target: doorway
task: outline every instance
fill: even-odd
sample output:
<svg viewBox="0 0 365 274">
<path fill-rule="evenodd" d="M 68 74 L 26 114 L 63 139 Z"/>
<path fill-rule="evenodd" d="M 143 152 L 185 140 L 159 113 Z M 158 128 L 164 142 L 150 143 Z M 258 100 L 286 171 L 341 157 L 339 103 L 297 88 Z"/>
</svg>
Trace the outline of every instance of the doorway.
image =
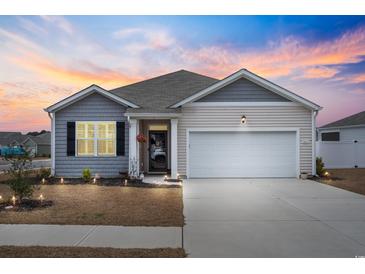
<svg viewBox="0 0 365 274">
<path fill-rule="evenodd" d="M 149 146 L 149 172 L 166 172 L 168 167 L 168 151 L 167 146 L 168 148 L 167 139 L 167 131 L 155 130 L 151 130 L 150 129 L 148 138 Z"/>
</svg>

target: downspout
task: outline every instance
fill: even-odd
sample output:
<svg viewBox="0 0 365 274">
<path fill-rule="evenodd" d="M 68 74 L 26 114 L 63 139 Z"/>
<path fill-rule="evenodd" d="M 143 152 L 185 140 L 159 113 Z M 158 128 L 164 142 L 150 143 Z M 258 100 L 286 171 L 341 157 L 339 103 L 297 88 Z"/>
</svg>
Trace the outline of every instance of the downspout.
<svg viewBox="0 0 365 274">
<path fill-rule="evenodd" d="M 317 175 L 316 168 L 316 130 L 317 132 L 316 125 L 316 118 L 318 114 L 318 110 L 313 110 L 312 113 L 312 175 Z"/>
<path fill-rule="evenodd" d="M 55 174 L 55 113 L 52 113 L 48 112 L 48 115 L 51 120 L 51 175 L 54 176 Z"/>
</svg>

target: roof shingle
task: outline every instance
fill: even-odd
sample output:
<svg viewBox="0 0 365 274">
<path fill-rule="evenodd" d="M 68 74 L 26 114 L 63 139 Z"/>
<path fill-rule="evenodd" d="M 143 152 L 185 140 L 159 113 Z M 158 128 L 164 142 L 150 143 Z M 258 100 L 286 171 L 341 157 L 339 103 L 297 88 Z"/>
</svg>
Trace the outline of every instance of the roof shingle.
<svg viewBox="0 0 365 274">
<path fill-rule="evenodd" d="M 174 113 L 180 110 L 168 108 L 173 104 L 213 84 L 219 80 L 217 79 L 184 70 L 180 70 L 175 72 L 174 72 L 125 86 L 110 90 L 114 94 L 134 103 L 140 106 L 140 108 L 128 109 L 128 112 L 149 113 Z"/>
<path fill-rule="evenodd" d="M 319 128 L 339 127 L 349 126 L 360 125 L 365 125 L 365 111 L 363 111 L 358 113 L 344 118 L 339 120 L 325 125 Z"/>
</svg>

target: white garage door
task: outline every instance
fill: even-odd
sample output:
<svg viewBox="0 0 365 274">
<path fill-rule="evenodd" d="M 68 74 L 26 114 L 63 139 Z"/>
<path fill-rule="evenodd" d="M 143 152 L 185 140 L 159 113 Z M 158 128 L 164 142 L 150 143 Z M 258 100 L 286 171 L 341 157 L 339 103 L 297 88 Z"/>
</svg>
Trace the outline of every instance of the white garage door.
<svg viewBox="0 0 365 274">
<path fill-rule="evenodd" d="M 296 166 L 296 132 L 190 132 L 189 137 L 189 153 L 188 166 L 190 178 L 210 178 L 269 177 L 297 177 Z"/>
</svg>

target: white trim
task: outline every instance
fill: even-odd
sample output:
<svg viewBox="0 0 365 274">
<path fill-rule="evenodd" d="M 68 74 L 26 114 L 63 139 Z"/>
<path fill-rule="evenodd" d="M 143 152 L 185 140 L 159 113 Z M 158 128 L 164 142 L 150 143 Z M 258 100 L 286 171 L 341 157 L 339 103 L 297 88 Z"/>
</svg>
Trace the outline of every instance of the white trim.
<svg viewBox="0 0 365 274">
<path fill-rule="evenodd" d="M 131 161 L 134 157 L 137 161 L 137 170 L 139 165 L 137 153 L 137 142 L 136 138 L 137 134 L 137 120 L 135 119 L 129 119 L 129 173 L 131 170 Z"/>
<path fill-rule="evenodd" d="M 318 113 L 317 111 L 312 111 L 312 175 L 316 175 L 316 117 Z"/>
<path fill-rule="evenodd" d="M 55 151 L 55 139 L 56 129 L 55 124 L 56 116 L 55 112 L 51 112 L 53 113 L 49 113 L 49 117 L 51 118 L 51 175 L 54 176 L 55 176 L 55 156 L 56 158 Z"/>
<path fill-rule="evenodd" d="M 127 116 L 129 116 L 128 117 L 144 119 L 144 118 L 149 119 L 153 119 L 170 118 L 176 118 L 181 116 L 183 114 L 179 113 L 131 113 L 127 112 L 122 115 Z"/>
<path fill-rule="evenodd" d="M 184 107 L 217 107 L 221 106 L 225 107 L 230 106 L 230 107 L 241 106 L 245 106 L 249 107 L 254 106 L 252 107 L 263 106 L 274 106 L 272 107 L 279 106 L 301 106 L 301 104 L 294 102 L 192 102 L 184 105 Z"/>
<path fill-rule="evenodd" d="M 301 177 L 300 176 L 300 128 L 292 127 L 241 127 L 223 128 L 187 128 L 186 131 L 186 175 L 189 180 L 189 165 L 190 143 L 190 133 L 193 132 L 296 132 L 296 170 L 297 178 Z"/>
<path fill-rule="evenodd" d="M 171 165 L 170 163 L 171 169 L 171 177 L 175 179 L 176 177 L 177 179 L 178 170 L 177 172 L 178 166 L 177 161 L 178 163 L 177 154 L 177 148 L 178 144 L 177 139 L 177 131 L 178 119 L 171 119 L 170 122 L 171 122 L 170 126 L 171 138 Z"/>
<path fill-rule="evenodd" d="M 212 85 L 173 105 L 169 108 L 176 108 L 188 103 L 195 101 L 231 83 L 241 78 L 245 78 L 277 94 L 286 98 L 302 104 L 307 107 L 314 110 L 320 110 L 321 107 L 308 100 L 289 91 L 245 69 L 241 69 L 235 73 L 216 83 Z"/>
<path fill-rule="evenodd" d="M 91 86 L 80 91 L 68 97 L 49 107 L 45 109 L 45 111 L 50 112 L 54 112 L 66 107 L 83 98 L 95 92 L 104 96 L 118 103 L 134 108 L 138 108 L 140 107 L 136 105 L 131 102 L 124 99 L 96 85 L 91 85 Z"/>
</svg>

